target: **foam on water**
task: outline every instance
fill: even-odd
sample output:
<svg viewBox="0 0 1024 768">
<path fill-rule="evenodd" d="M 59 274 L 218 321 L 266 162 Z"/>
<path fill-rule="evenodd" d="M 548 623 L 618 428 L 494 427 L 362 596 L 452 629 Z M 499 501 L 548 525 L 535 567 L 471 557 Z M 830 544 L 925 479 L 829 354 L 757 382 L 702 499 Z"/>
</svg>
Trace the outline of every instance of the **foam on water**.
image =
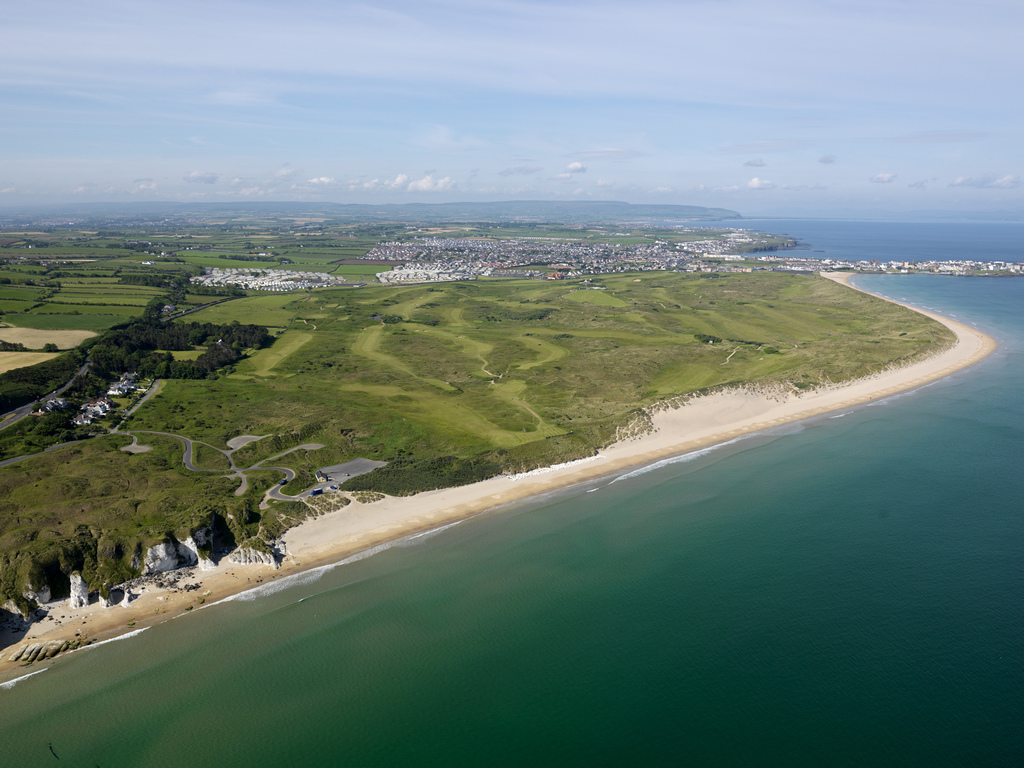
<svg viewBox="0 0 1024 768">
<path fill-rule="evenodd" d="M 396 541 L 394 546 L 402 546 L 400 547 L 411 546 L 413 543 L 426 538 L 432 537 L 461 523 L 463 521 L 456 521 L 429 530 L 413 534 Z"/>
<path fill-rule="evenodd" d="M 457 525 L 463 521 L 454 521 L 429 530 L 413 534 L 363 550 L 339 561 L 314 568 L 308 571 L 283 578 L 224 598 L 205 607 L 233 601 L 252 602 L 259 598 L 268 596 L 296 586 L 302 586 L 316 582 L 329 572 L 339 567 L 360 561 L 395 547 L 411 546 L 411 542 L 433 536 Z"/>
<path fill-rule="evenodd" d="M 10 690 L 11 689 L 20 682 L 34 676 L 46 671 L 49 668 L 44 668 L 20 677 L 0 684 L 0 689 Z"/>
<path fill-rule="evenodd" d="M 98 647 L 107 644 L 127 639 L 136 636 L 150 628 L 148 627 L 144 627 L 113 638 L 93 643 L 68 651 L 72 653 Z"/>
<path fill-rule="evenodd" d="M 620 476 L 611 481 L 609 485 L 646 474 L 652 471 L 676 464 L 688 462 L 704 456 L 723 447 L 735 444 L 752 436 L 744 435 L 733 439 L 722 442 L 712 446 L 688 453 L 668 458 L 637 469 Z"/>
</svg>

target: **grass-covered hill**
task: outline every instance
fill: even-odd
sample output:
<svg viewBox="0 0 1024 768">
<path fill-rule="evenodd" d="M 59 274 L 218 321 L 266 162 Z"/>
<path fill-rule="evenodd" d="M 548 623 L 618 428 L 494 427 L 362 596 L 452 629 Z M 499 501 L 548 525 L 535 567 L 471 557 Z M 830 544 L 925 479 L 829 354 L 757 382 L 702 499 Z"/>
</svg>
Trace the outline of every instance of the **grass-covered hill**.
<svg viewBox="0 0 1024 768">
<path fill-rule="evenodd" d="M 916 313 L 816 277 L 777 273 L 686 275 L 650 271 L 577 281 L 495 280 L 409 286 L 386 286 L 251 296 L 225 302 L 187 317 L 194 323 L 254 323 L 270 327 L 273 341 L 207 379 L 169 381 L 122 428 L 172 432 L 220 446 L 237 435 L 272 435 L 236 451 L 235 462 L 241 468 L 306 442 L 322 443 L 326 447 L 274 460 L 300 472 L 292 488 L 311 481 L 315 468 L 362 456 L 387 461 L 388 467 L 350 481 L 350 488 L 403 494 L 581 457 L 604 445 L 647 404 L 698 390 L 753 381 L 790 382 L 801 388 L 853 378 L 934 352 L 952 340 L 948 330 Z M 0 470 L 0 599 L 19 594 L 29 576 L 84 568 L 103 581 L 133 573 L 132 560 L 141 547 L 217 520 L 230 521 L 222 535 L 237 538 L 276 535 L 295 509 L 259 512 L 256 502 L 280 474 L 255 472 L 248 494 L 234 497 L 237 481 L 187 472 L 180 465 L 180 444 L 153 438 L 154 452 L 132 455 L 117 450 L 128 438 L 112 436 L 74 445 Z"/>
</svg>

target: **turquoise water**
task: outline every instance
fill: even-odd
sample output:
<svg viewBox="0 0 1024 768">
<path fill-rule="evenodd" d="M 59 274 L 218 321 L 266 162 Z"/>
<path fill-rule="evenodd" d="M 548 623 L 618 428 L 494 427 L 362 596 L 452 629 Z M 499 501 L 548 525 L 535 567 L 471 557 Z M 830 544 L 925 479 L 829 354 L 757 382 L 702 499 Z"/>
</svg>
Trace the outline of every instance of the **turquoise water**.
<svg viewBox="0 0 1024 768">
<path fill-rule="evenodd" d="M 322 573 L 280 591 L 205 609 L 125 640 L 70 655 L 0 695 L 3 765 L 58 765 L 84 766 L 543 765 L 1018 766 L 1024 757 L 1024 418 L 1019 384 L 1024 378 L 1024 279 L 859 277 L 862 286 L 969 320 L 996 337 L 1001 349 L 984 363 L 917 391 L 788 427 L 615 481 L 608 479 L 487 515 Z"/>
</svg>

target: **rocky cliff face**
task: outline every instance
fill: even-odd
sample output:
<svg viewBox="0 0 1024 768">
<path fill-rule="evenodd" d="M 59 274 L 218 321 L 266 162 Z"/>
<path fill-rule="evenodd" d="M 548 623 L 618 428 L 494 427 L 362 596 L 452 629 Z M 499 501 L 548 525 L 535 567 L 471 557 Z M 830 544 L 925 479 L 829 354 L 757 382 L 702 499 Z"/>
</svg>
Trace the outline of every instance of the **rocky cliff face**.
<svg viewBox="0 0 1024 768">
<path fill-rule="evenodd" d="M 79 572 L 75 571 L 70 576 L 70 589 L 69 608 L 73 609 L 78 608 L 87 607 L 89 600 L 89 591 L 86 583 Z"/>
<path fill-rule="evenodd" d="M 199 564 L 200 570 L 211 570 L 215 568 L 214 562 L 203 555 L 200 549 L 206 549 L 212 542 L 212 532 L 208 527 L 194 532 L 183 542 L 178 545 L 179 553 L 182 557 L 187 559 L 189 565 Z"/>
<path fill-rule="evenodd" d="M 52 599 L 52 595 L 49 585 L 45 583 L 38 589 L 30 582 L 25 584 L 25 590 L 23 594 L 24 598 L 38 605 L 45 603 L 49 603 Z"/>
<path fill-rule="evenodd" d="M 280 567 L 273 554 L 266 552 L 260 551 L 250 547 L 241 547 L 228 554 L 228 562 L 247 565 L 254 564 L 269 565 L 276 569 Z"/>
<path fill-rule="evenodd" d="M 194 532 L 183 542 L 178 542 L 172 538 L 166 541 L 149 548 L 146 552 L 142 566 L 142 574 L 146 575 L 173 570 L 182 567 L 197 565 L 203 570 L 212 570 L 215 566 L 214 562 L 203 555 L 200 550 L 205 548 L 212 542 L 212 531 L 208 528 L 203 528 Z"/>
<path fill-rule="evenodd" d="M 172 540 L 152 546 L 146 551 L 142 567 L 142 574 L 146 575 L 173 570 L 179 567 L 179 557 L 177 543 Z"/>
</svg>

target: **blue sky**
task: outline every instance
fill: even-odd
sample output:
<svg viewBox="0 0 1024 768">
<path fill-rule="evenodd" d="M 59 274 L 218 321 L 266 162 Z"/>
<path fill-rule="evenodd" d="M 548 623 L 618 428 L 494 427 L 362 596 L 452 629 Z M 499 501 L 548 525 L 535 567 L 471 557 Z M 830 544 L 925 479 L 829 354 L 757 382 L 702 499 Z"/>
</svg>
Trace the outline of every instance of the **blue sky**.
<svg viewBox="0 0 1024 768">
<path fill-rule="evenodd" d="M 322 200 L 371 203 L 527 199 L 616 200 L 722 206 L 751 214 L 938 209 L 969 212 L 1021 210 L 1023 201 L 1021 46 L 1024 6 L 1014 1 L 739 0 L 591 2 L 461 0 L 359 3 L 184 0 L 172 3 L 54 1 L 6 8 L 0 68 L 0 205 L 135 200 Z"/>
</svg>

